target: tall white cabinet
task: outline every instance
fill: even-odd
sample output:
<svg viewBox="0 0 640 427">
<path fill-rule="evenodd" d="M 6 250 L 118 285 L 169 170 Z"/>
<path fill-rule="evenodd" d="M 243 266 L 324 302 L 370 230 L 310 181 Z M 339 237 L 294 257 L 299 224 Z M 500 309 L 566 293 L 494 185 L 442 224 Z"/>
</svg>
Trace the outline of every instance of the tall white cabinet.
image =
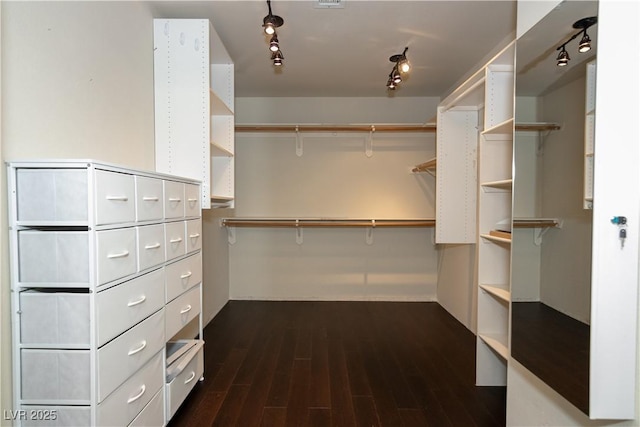
<svg viewBox="0 0 640 427">
<path fill-rule="evenodd" d="M 234 154 L 235 150 L 234 135 L 234 65 L 221 40 L 207 19 L 155 19 L 154 24 L 154 74 L 156 171 L 189 177 L 202 181 L 201 203 L 203 208 L 234 206 Z"/>
<path fill-rule="evenodd" d="M 202 279 L 200 182 L 168 175 L 133 170 L 88 160 L 11 162 L 8 166 L 13 345 L 14 417 L 22 425 L 95 426 L 164 425 L 203 373 L 201 287 Z M 200 340 L 176 340 L 194 326 L 198 331 Z"/>
</svg>

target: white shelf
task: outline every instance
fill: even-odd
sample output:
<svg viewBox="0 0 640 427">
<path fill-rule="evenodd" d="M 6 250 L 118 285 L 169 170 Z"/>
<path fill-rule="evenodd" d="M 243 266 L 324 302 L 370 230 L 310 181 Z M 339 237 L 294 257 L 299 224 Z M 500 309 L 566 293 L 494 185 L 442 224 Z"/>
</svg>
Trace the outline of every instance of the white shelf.
<svg viewBox="0 0 640 427">
<path fill-rule="evenodd" d="M 481 134 L 488 139 L 499 139 L 494 137 L 501 135 L 501 136 L 508 135 L 510 140 L 512 137 L 514 129 L 514 120 L 515 119 L 511 118 L 490 128 L 484 130 Z"/>
<path fill-rule="evenodd" d="M 492 285 L 480 284 L 479 287 L 487 292 L 492 295 L 496 297 L 504 302 L 510 302 L 511 298 L 510 291 L 506 289 L 506 285 Z"/>
<path fill-rule="evenodd" d="M 211 115 L 218 116 L 224 116 L 226 115 L 231 116 L 234 114 L 231 108 L 210 88 L 210 109 Z"/>
<path fill-rule="evenodd" d="M 214 142 L 211 142 L 210 146 L 211 150 L 211 156 L 218 157 L 234 157 L 234 153 Z"/>
<path fill-rule="evenodd" d="M 481 185 L 485 191 L 490 192 L 492 189 L 495 190 L 511 191 L 512 187 L 513 181 L 512 179 L 508 179 L 504 180 L 490 181 L 481 183 Z"/>
<path fill-rule="evenodd" d="M 480 234 L 480 237 L 486 240 L 497 243 L 509 244 L 510 246 L 511 242 L 511 239 L 500 237 L 495 236 L 488 234 Z"/>
<path fill-rule="evenodd" d="M 503 335 L 495 334 L 490 334 L 479 334 L 478 337 L 497 353 L 504 359 L 507 360 L 509 357 L 509 351 L 507 345 L 504 343 L 507 342 L 507 336 Z"/>
</svg>

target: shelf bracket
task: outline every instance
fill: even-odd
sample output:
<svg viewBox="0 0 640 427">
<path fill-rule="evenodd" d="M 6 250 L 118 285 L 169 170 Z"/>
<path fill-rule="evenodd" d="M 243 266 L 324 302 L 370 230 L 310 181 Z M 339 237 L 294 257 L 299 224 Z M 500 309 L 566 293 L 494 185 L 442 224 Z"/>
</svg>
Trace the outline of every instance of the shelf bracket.
<svg viewBox="0 0 640 427">
<path fill-rule="evenodd" d="M 562 228 L 562 221 L 558 221 L 557 225 L 555 227 L 551 226 L 543 227 L 534 229 L 534 243 L 536 246 L 540 246 L 542 244 L 543 236 L 547 233 L 549 229 L 554 228 Z"/>
<path fill-rule="evenodd" d="M 371 129 L 369 133 L 369 135 L 366 141 L 365 142 L 365 153 L 366 157 L 371 158 L 373 155 L 373 135 L 375 131 L 375 126 L 371 124 Z"/>
<path fill-rule="evenodd" d="M 371 227 L 367 227 L 365 230 L 365 241 L 367 245 L 372 245 L 374 241 L 373 235 L 373 231 L 375 227 L 375 219 L 371 219 Z"/>
<path fill-rule="evenodd" d="M 299 219 L 296 219 L 296 226 L 295 224 L 296 230 L 296 242 L 298 245 L 302 245 L 303 243 L 303 231 L 302 227 L 300 227 Z"/>
<path fill-rule="evenodd" d="M 296 142 L 296 156 L 298 157 L 302 157 L 303 153 L 303 144 L 302 137 L 299 130 L 299 126 L 297 125 L 295 126 Z"/>
</svg>

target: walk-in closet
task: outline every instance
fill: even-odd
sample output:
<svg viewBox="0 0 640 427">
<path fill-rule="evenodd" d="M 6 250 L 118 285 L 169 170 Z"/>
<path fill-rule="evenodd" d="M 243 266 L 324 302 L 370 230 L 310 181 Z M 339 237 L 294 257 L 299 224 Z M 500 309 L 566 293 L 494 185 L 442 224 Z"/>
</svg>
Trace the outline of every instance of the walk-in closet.
<svg viewBox="0 0 640 427">
<path fill-rule="evenodd" d="M 444 1 L 288 0 L 223 1 L 31 2 L 0 1 L 1 178 L 0 402 L 3 426 L 541 426 L 639 426 L 639 349 L 640 170 L 639 3 L 621 0 Z"/>
</svg>

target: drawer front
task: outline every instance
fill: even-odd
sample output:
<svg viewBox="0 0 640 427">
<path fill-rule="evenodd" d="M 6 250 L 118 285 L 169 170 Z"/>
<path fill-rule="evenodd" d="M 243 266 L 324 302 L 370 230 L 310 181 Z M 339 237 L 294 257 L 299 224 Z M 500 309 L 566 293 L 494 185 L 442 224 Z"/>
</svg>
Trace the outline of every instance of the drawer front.
<svg viewBox="0 0 640 427">
<path fill-rule="evenodd" d="M 63 232 L 19 231 L 18 235 L 19 279 L 22 284 L 33 284 L 41 287 L 52 286 L 59 284 L 89 284 L 89 238 L 87 232 L 77 232 L 67 231 Z"/>
<path fill-rule="evenodd" d="M 142 271 L 161 264 L 165 261 L 165 245 L 164 228 L 162 224 L 156 224 L 158 225 L 153 225 L 137 227 L 138 243 L 138 270 Z"/>
<path fill-rule="evenodd" d="M 89 404 L 91 396 L 91 379 L 90 356 L 89 350 L 59 350 L 37 349 L 22 349 L 20 353 L 21 361 L 21 393 L 22 403 L 27 404 Z"/>
<path fill-rule="evenodd" d="M 200 312 L 200 286 L 196 286 L 171 302 L 165 307 L 166 313 L 166 336 L 168 340 L 175 335 L 181 329 L 192 320 L 197 317 Z"/>
<path fill-rule="evenodd" d="M 166 275 L 166 301 L 169 302 L 184 292 L 202 281 L 202 254 L 198 253 L 168 265 L 165 267 Z"/>
<path fill-rule="evenodd" d="M 160 179 L 138 176 L 135 177 L 136 189 L 136 215 L 137 221 L 158 220 L 163 219 L 164 198 L 163 189 L 163 181 Z"/>
<path fill-rule="evenodd" d="M 98 422 L 98 426 L 127 426 L 145 407 L 155 396 L 162 389 L 164 381 L 164 374 L 162 352 L 158 352 L 147 364 L 113 392 L 108 398 L 98 405 L 97 414 Z"/>
<path fill-rule="evenodd" d="M 183 221 L 164 223 L 165 233 L 166 259 L 167 261 L 186 254 L 185 229 L 185 222 Z"/>
<path fill-rule="evenodd" d="M 192 220 L 186 221 L 186 252 L 188 253 L 196 251 L 201 249 L 202 245 L 202 224 L 200 219 L 196 220 Z"/>
<path fill-rule="evenodd" d="M 97 270 L 98 276 L 98 284 L 104 284 L 136 272 L 137 267 L 136 254 L 136 228 L 121 229 L 102 231 L 97 232 L 98 262 Z"/>
<path fill-rule="evenodd" d="M 99 225 L 129 222 L 135 221 L 135 187 L 133 175 L 97 170 L 96 173 L 96 191 L 95 195 L 96 199 L 96 224 Z"/>
<path fill-rule="evenodd" d="M 97 334 L 98 346 L 101 346 L 158 310 L 164 305 L 164 296 L 165 278 L 164 269 L 159 269 L 151 272 L 98 293 L 96 298 Z"/>
<path fill-rule="evenodd" d="M 164 205 L 165 207 L 164 212 L 165 218 L 169 219 L 174 218 L 181 218 L 185 216 L 184 185 L 185 184 L 173 181 L 164 181 L 164 198 L 165 196 Z"/>
<path fill-rule="evenodd" d="M 158 426 L 165 426 L 164 393 L 163 388 L 161 388 L 135 419 L 129 424 L 129 427 Z"/>
<path fill-rule="evenodd" d="M 167 421 L 171 418 L 197 382 L 202 376 L 204 371 L 203 350 L 202 348 L 179 375 L 174 378 L 169 384 L 166 384 L 167 414 Z"/>
<path fill-rule="evenodd" d="M 16 175 L 18 221 L 60 221 L 83 222 L 88 220 L 88 175 L 86 169 L 32 169 L 26 168 L 17 170 Z"/>
<path fill-rule="evenodd" d="M 90 306 L 89 293 L 83 292 L 45 292 L 34 290 L 20 292 L 20 342 L 31 347 L 36 347 L 46 345 L 55 345 L 59 347 L 75 346 L 88 348 L 90 341 Z"/>
<path fill-rule="evenodd" d="M 102 401 L 114 390 L 142 366 L 165 345 L 165 337 L 163 328 L 164 320 L 164 309 L 161 310 L 133 328 L 112 341 L 98 350 L 98 402 Z"/>
<path fill-rule="evenodd" d="M 200 190 L 200 186 L 192 184 L 185 184 L 185 197 L 186 201 L 185 208 L 185 217 L 201 217 L 200 199 L 201 195 Z"/>
</svg>

